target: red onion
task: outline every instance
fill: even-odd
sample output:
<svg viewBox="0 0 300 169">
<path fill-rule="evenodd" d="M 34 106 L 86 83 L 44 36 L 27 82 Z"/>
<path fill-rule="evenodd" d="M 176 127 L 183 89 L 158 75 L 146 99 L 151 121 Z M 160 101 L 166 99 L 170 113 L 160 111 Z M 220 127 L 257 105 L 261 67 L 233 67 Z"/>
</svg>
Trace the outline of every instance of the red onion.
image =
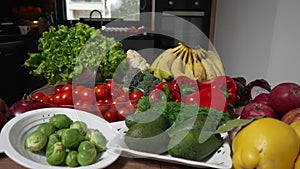
<svg viewBox="0 0 300 169">
<path fill-rule="evenodd" d="M 8 112 L 8 107 L 6 103 L 3 99 L 0 98 L 0 129 L 2 129 L 2 128 L 6 123 L 8 120 L 6 116 L 7 110 Z"/>
<path fill-rule="evenodd" d="M 47 107 L 47 105 L 41 102 L 35 101 L 33 101 L 27 94 L 23 94 L 25 95 L 19 100 L 9 107 L 8 112 L 7 110 L 7 115 L 8 119 L 10 119 L 16 116 L 16 115 L 24 113 L 28 111 L 36 109 L 43 108 Z"/>
</svg>

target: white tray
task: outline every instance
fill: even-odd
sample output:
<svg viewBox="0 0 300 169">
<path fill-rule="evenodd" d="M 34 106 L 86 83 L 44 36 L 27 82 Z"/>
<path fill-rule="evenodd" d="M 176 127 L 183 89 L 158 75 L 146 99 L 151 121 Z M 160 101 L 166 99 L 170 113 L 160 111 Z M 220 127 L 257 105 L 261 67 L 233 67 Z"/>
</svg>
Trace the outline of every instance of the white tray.
<svg viewBox="0 0 300 169">
<path fill-rule="evenodd" d="M 161 155 L 143 152 L 132 150 L 127 148 L 126 144 L 124 142 L 124 137 L 125 133 L 128 129 L 126 126 L 124 121 L 119 121 L 121 122 L 117 122 L 111 123 L 112 127 L 119 133 L 115 138 L 109 141 L 107 146 L 111 149 L 119 150 L 123 151 L 122 156 L 126 155 L 127 157 L 138 158 L 146 158 L 167 162 L 178 164 L 195 167 L 200 168 L 205 168 L 209 167 L 211 168 L 228 169 L 232 168 L 231 151 L 229 143 L 226 141 L 208 160 L 204 161 L 196 161 L 179 158 L 173 157 L 168 154 L 165 154 Z"/>
</svg>

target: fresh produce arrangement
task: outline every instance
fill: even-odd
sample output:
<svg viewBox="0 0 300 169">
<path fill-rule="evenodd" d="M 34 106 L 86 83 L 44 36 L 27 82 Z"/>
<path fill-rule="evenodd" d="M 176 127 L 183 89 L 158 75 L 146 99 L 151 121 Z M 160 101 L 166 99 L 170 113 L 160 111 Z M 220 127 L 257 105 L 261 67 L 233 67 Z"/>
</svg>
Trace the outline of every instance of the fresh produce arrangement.
<svg viewBox="0 0 300 169">
<path fill-rule="evenodd" d="M 58 107 L 73 108 L 83 110 L 97 115 L 103 118 L 109 122 L 112 122 L 124 120 L 127 115 L 134 113 L 137 106 L 138 100 L 143 96 L 143 92 L 137 88 L 135 88 L 129 91 L 128 87 L 121 86 L 111 79 L 103 83 L 97 84 L 93 87 L 89 87 L 84 85 L 67 84 L 55 86 L 51 92 L 47 93 L 40 91 L 33 92 L 31 96 L 32 100 L 48 107 Z"/>
<path fill-rule="evenodd" d="M 107 140 L 103 134 L 97 129 L 88 128 L 86 123 L 82 121 L 74 121 L 64 114 L 55 114 L 54 116 L 50 117 L 49 122 L 46 122 L 39 124 L 37 129 L 28 134 L 28 135 L 25 139 L 24 146 L 25 144 L 26 149 L 34 153 L 41 153 L 45 155 L 47 163 L 51 165 L 58 166 L 67 166 L 71 167 L 86 166 L 90 165 L 94 163 L 97 156 L 101 155 L 106 149 Z"/>
<path fill-rule="evenodd" d="M 29 58 L 25 61 L 24 66 L 30 69 L 32 75 L 45 77 L 53 90 L 47 93 L 38 90 L 24 97 L 8 108 L 4 101 L 0 99 L 0 122 L 2 126 L 10 119 L 19 114 L 30 110 L 48 107 L 63 107 L 79 109 L 99 115 L 109 122 L 124 121 L 127 130 L 124 137 L 124 141 L 129 149 L 150 153 L 168 155 L 174 157 L 202 162 L 208 159 L 226 142 L 230 143 L 232 164 L 235 169 L 255 168 L 286 169 L 300 168 L 300 160 L 299 156 L 300 148 L 300 85 L 293 82 L 283 82 L 272 87 L 266 79 L 258 79 L 248 82 L 244 76 L 232 77 L 227 75 L 220 59 L 215 51 L 208 49 L 190 47 L 181 42 L 176 46 L 163 51 L 150 65 L 138 51 L 131 49 L 125 52 L 121 43 L 103 35 L 96 29 L 82 23 L 78 23 L 72 27 L 62 26 L 48 28 L 39 41 L 39 46 L 40 53 L 29 53 Z M 83 166 L 92 164 L 96 156 L 105 150 L 106 139 L 99 132 L 86 128 L 86 123 L 70 121 L 67 117 L 60 118 L 52 117 L 49 123 L 41 124 L 38 129 L 26 138 L 25 145 L 32 152 L 45 152 L 49 164 L 54 165 Z M 91 155 L 84 150 L 91 149 Z M 97 82 L 90 85 L 85 85 L 91 82 Z M 40 143 L 35 145 L 36 139 Z"/>
<path fill-rule="evenodd" d="M 150 69 L 155 73 L 153 74 L 161 80 L 175 78 L 183 75 L 195 80 L 199 82 L 219 76 L 223 76 L 226 74 L 224 68 L 223 64 L 218 55 L 214 51 L 210 50 L 206 50 L 202 48 L 191 48 L 180 42 L 177 47 L 168 49 L 161 53 L 153 62 L 150 66 Z"/>
</svg>

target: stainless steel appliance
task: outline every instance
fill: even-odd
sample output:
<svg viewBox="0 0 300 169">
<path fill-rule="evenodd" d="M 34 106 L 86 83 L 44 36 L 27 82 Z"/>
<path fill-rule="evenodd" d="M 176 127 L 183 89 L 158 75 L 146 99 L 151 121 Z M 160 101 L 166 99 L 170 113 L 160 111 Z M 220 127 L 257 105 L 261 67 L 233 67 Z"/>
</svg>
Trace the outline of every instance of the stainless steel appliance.
<svg viewBox="0 0 300 169">
<path fill-rule="evenodd" d="M 192 46 L 199 45 L 207 45 L 210 34 L 211 19 L 212 3 L 213 0 L 157 0 L 155 3 L 155 11 L 162 14 L 158 17 L 155 17 L 155 32 L 161 32 L 161 35 L 156 35 L 156 48 L 165 48 L 173 47 L 177 45 L 178 41 L 185 41 L 188 45 Z"/>
</svg>

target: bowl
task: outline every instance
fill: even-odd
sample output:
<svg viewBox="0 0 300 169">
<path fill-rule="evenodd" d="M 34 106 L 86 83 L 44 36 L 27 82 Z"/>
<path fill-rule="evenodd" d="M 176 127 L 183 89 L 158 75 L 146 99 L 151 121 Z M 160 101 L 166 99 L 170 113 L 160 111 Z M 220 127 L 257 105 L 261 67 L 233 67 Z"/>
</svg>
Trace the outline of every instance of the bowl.
<svg viewBox="0 0 300 169">
<path fill-rule="evenodd" d="M 56 114 L 64 114 L 71 118 L 73 121 L 77 120 L 81 120 L 87 124 L 88 128 L 92 128 L 97 129 L 106 137 L 108 141 L 112 140 L 116 136 L 116 132 L 107 121 L 97 116 L 90 113 L 79 110 L 74 109 L 62 108 L 43 108 L 29 111 L 25 113 L 18 115 L 6 123 L 4 127 L 2 128 L 0 136 L 0 152 L 4 152 L 7 156 L 17 163 L 25 167 L 30 168 L 57 169 L 68 168 L 72 168 L 65 166 L 53 166 L 47 163 L 45 155 L 43 154 L 34 153 L 26 149 L 24 145 L 25 139 L 30 133 L 38 128 L 39 124 L 49 121 L 50 117 Z M 80 166 L 75 168 L 81 169 L 96 168 L 104 168 L 108 166 L 118 159 L 120 155 L 121 151 L 112 150 L 108 148 L 103 154 L 97 156 L 95 163 L 87 166 Z"/>
<path fill-rule="evenodd" d="M 140 95 L 134 99 L 130 99 L 130 94 L 128 87 L 123 87 L 120 85 L 112 90 L 111 94 L 117 97 L 109 96 L 109 99 L 100 99 L 96 98 L 95 93 L 89 93 L 81 89 L 77 91 L 77 87 L 80 85 L 73 85 L 70 96 L 65 97 L 71 97 L 71 101 L 67 104 L 62 104 L 55 100 L 56 95 L 57 91 L 57 87 L 62 88 L 64 85 L 55 86 L 51 85 L 47 85 L 34 91 L 29 94 L 30 99 L 33 101 L 41 101 L 46 104 L 46 107 L 59 107 L 75 109 L 83 110 L 96 115 L 110 122 L 113 122 L 125 120 L 125 117 L 135 112 L 139 100 L 142 95 L 142 90 L 132 87 L 130 91 L 139 91 Z M 77 96 L 79 92 L 85 92 L 92 96 L 88 97 L 85 101 L 80 100 Z M 93 89 L 89 91 L 94 91 L 94 89 L 90 87 L 83 87 L 86 88 Z M 49 97 L 45 99 L 44 100 L 44 96 Z M 123 94 L 117 95 L 118 92 Z M 63 98 L 62 95 L 57 97 Z M 42 96 L 35 96 L 39 94 Z"/>
</svg>

